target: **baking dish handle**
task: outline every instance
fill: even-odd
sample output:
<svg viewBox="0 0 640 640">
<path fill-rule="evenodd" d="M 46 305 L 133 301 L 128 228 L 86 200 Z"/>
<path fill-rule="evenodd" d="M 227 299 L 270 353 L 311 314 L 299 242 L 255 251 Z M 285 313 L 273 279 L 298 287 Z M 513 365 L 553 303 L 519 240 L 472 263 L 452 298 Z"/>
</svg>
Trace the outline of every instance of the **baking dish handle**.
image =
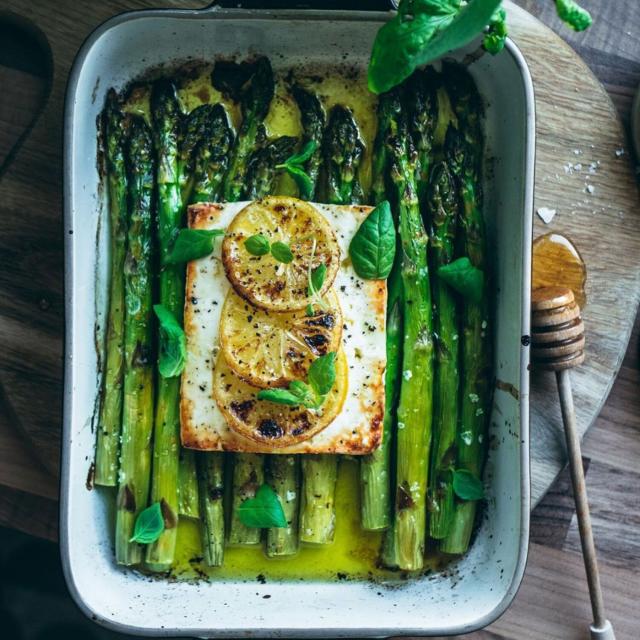
<svg viewBox="0 0 640 640">
<path fill-rule="evenodd" d="M 300 9 L 323 10 L 360 10 L 385 11 L 396 8 L 397 4 L 397 0 L 356 0 L 240 0 L 220 0 L 212 3 L 211 7 L 254 9 Z"/>
</svg>

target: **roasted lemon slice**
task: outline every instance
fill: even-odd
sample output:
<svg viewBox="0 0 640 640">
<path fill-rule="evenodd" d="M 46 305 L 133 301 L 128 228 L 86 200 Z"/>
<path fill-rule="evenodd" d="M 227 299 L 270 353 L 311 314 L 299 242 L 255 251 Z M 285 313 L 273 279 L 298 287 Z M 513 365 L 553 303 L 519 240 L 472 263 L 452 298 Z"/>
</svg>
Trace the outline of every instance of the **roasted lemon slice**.
<svg viewBox="0 0 640 640">
<path fill-rule="evenodd" d="M 227 276 L 237 293 L 255 305 L 264 309 L 276 311 L 290 311 L 302 309 L 314 301 L 308 292 L 310 274 L 323 263 L 327 269 L 319 294 L 323 295 L 332 285 L 340 264 L 340 251 L 336 237 L 329 223 L 314 207 L 300 200 L 288 197 L 268 197 L 250 204 L 238 213 L 228 228 L 222 247 L 222 257 Z M 259 256 L 251 253 L 244 243 L 253 236 L 259 236 L 265 252 Z M 282 243 L 290 249 L 289 262 L 279 261 L 267 247 L 282 247 Z"/>
<path fill-rule="evenodd" d="M 223 353 L 230 368 L 237 374 L 251 384 L 258 387 L 284 386 L 292 380 L 305 379 L 311 362 L 316 358 L 339 349 L 342 330 L 342 318 L 337 295 L 333 289 L 329 290 L 322 301 L 322 306 L 315 304 L 313 315 L 308 315 L 305 310 L 278 313 L 255 307 L 241 297 L 231 288 L 227 295 L 222 311 L 220 323 L 220 339 Z"/>
<path fill-rule="evenodd" d="M 230 428 L 238 434 L 267 446 L 275 448 L 287 447 L 308 439 L 328 426 L 341 411 L 348 389 L 348 367 L 344 353 L 340 351 L 335 361 L 336 377 L 334 385 L 319 409 L 310 409 L 303 406 L 289 406 L 257 399 L 258 388 L 250 385 L 239 377 L 229 367 L 222 353 L 218 358 L 213 376 L 214 382 L 213 390 L 215 399 Z"/>
</svg>

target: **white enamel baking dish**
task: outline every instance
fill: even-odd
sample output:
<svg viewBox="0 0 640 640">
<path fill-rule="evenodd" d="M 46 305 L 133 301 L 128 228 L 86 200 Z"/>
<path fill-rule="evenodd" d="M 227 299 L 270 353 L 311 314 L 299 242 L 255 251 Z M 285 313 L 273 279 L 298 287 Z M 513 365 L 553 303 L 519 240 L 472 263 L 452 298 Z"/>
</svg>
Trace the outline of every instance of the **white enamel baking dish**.
<svg viewBox="0 0 640 640">
<path fill-rule="evenodd" d="M 375 32 L 389 14 L 368 12 L 256 12 L 216 9 L 204 11 L 148 11 L 125 14 L 109 21 L 92 34 L 78 54 L 68 85 L 65 122 L 66 352 L 60 534 L 62 558 L 69 589 L 81 609 L 96 622 L 125 633 L 156 636 L 243 637 L 361 637 L 403 635 L 437 635 L 465 633 L 489 624 L 509 606 L 521 581 L 526 560 L 529 508 L 528 349 L 521 345 L 528 334 L 534 156 L 534 100 L 530 75 L 518 49 L 510 41 L 499 57 L 483 56 L 471 69 L 486 103 L 487 158 L 490 165 L 486 187 L 486 209 L 497 288 L 495 368 L 498 380 L 491 425 L 492 444 L 487 467 L 488 506 L 472 550 L 443 574 L 417 579 L 393 587 L 356 581 L 338 582 L 257 583 L 229 582 L 194 583 L 157 581 L 114 565 L 112 546 L 112 515 L 100 491 L 88 491 L 84 483 L 93 457 L 95 434 L 92 428 L 99 378 L 95 328 L 103 326 L 106 307 L 108 250 L 105 208 L 96 165 L 96 120 L 109 87 L 121 87 L 153 65 L 191 58 L 210 60 L 220 54 L 267 54 L 276 68 L 303 61 L 340 61 L 345 54 L 350 62 L 365 65 Z"/>
</svg>

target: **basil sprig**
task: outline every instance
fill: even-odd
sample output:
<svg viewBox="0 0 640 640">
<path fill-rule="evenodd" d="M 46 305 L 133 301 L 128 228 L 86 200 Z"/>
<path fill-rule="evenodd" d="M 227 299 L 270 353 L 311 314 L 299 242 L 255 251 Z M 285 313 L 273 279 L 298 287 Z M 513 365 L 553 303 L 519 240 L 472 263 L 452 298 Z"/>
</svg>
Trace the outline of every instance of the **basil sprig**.
<svg viewBox="0 0 640 640">
<path fill-rule="evenodd" d="M 352 239 L 349 248 L 349 252 L 354 269 L 361 278 L 368 279 L 387 279 L 393 265 L 396 248 L 396 233 L 389 203 L 388 201 L 383 201 L 369 213 Z"/>
<path fill-rule="evenodd" d="M 164 531 L 165 527 L 164 519 L 160 502 L 156 502 L 142 511 L 141 511 L 136 519 L 133 536 L 131 537 L 130 542 L 136 542 L 142 544 L 150 544 L 156 541 Z"/>
<path fill-rule="evenodd" d="M 186 229 L 181 229 L 178 234 L 170 251 L 164 259 L 164 264 L 177 264 L 198 259 L 210 254 L 214 248 L 214 242 L 216 238 L 224 235 L 224 231 L 219 229 L 206 230 Z"/>
<path fill-rule="evenodd" d="M 480 303 L 482 299 L 484 291 L 484 272 L 472 265 L 468 257 L 465 256 L 438 268 L 437 273 L 438 277 L 440 278 L 464 297 L 476 303 Z"/>
<path fill-rule="evenodd" d="M 457 497 L 463 500 L 472 501 L 483 499 L 485 495 L 484 488 L 481 480 L 474 474 L 470 471 L 465 469 L 453 470 L 453 490 Z"/>
<path fill-rule="evenodd" d="M 500 8 L 502 0 L 400 0 L 397 14 L 378 31 L 372 50 L 368 74 L 369 90 L 378 94 L 388 91 L 411 75 L 417 67 L 432 61 L 450 51 L 466 45 L 487 28 L 483 42 L 483 48 L 490 53 L 495 54 L 502 50 L 507 36 L 506 13 Z M 558 16 L 567 25 L 577 31 L 583 31 L 592 24 L 591 15 L 574 0 L 554 0 Z"/>
<path fill-rule="evenodd" d="M 281 502 L 272 487 L 267 484 L 262 484 L 256 492 L 255 497 L 247 499 L 238 506 L 236 510 L 239 520 L 246 526 L 252 528 L 286 528 L 288 525 Z"/>
<path fill-rule="evenodd" d="M 461 2 L 461 0 L 400 0 L 397 15 L 380 28 L 375 39 L 371 56 L 368 73 L 368 84 L 371 91 L 378 94 L 389 90 L 411 75 L 416 68 L 433 60 L 454 49 L 464 46 L 475 38 L 492 19 L 502 0 L 474 0 L 470 2 Z"/>
<path fill-rule="evenodd" d="M 252 255 L 259 257 L 266 255 L 270 252 L 277 261 L 286 264 L 290 263 L 294 257 L 289 245 L 281 241 L 277 241 L 272 244 L 269 241 L 263 234 L 256 234 L 246 239 L 244 243 L 246 250 Z"/>
<path fill-rule="evenodd" d="M 183 328 L 180 325 L 173 313 L 167 309 L 164 305 L 158 304 L 153 307 L 159 322 L 159 342 L 158 369 L 163 378 L 170 378 L 178 376 L 183 372 L 186 358 L 186 340 Z"/>
<path fill-rule="evenodd" d="M 284 163 L 276 165 L 276 169 L 284 169 L 291 175 L 299 189 L 300 196 L 303 200 L 307 200 L 311 197 L 313 190 L 313 181 L 304 169 L 304 165 L 311 157 L 315 152 L 318 146 L 316 140 L 309 140 L 301 151 L 287 158 Z"/>
<path fill-rule="evenodd" d="M 332 389 L 336 379 L 335 358 L 335 352 L 331 352 L 314 360 L 309 369 L 307 382 L 297 380 L 290 382 L 288 388 L 273 388 L 260 390 L 257 395 L 258 399 L 289 406 L 302 406 L 313 409 L 319 409 L 325 401 L 327 395 Z"/>
</svg>

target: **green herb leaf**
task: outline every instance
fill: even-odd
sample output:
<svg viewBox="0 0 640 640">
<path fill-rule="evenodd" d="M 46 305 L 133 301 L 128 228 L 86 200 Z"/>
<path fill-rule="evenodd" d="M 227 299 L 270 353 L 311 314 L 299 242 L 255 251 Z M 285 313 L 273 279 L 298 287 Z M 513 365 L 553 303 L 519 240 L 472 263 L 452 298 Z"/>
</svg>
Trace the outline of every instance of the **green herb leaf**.
<svg viewBox="0 0 640 640">
<path fill-rule="evenodd" d="M 327 395 L 331 390 L 335 382 L 336 375 L 335 364 L 336 353 L 332 352 L 316 359 L 310 367 L 308 375 L 308 383 L 298 380 L 291 381 L 287 389 L 278 388 L 262 389 L 257 394 L 257 399 L 290 406 L 297 406 L 301 405 L 313 409 L 318 409 L 323 403 Z"/>
<path fill-rule="evenodd" d="M 471 472 L 465 469 L 461 469 L 453 471 L 453 490 L 458 497 L 463 500 L 473 501 L 483 499 L 485 495 L 484 488 L 481 480 Z"/>
<path fill-rule="evenodd" d="M 454 49 L 464 46 L 482 32 L 500 5 L 502 0 L 474 0 L 463 5 L 459 0 L 401 0 L 397 15 L 379 29 L 374 42 L 368 72 L 368 84 L 371 91 L 378 94 L 389 90 L 403 81 L 419 66 L 427 63 Z"/>
<path fill-rule="evenodd" d="M 484 272 L 472 265 L 468 257 L 465 256 L 438 268 L 437 275 L 455 290 L 466 298 L 476 303 L 480 303 L 484 293 Z"/>
<path fill-rule="evenodd" d="M 170 378 L 179 376 L 184 368 L 186 357 L 186 338 L 183 330 L 176 318 L 165 306 L 158 304 L 153 307 L 156 315 L 159 321 L 159 343 L 158 369 L 163 378 Z"/>
<path fill-rule="evenodd" d="M 335 360 L 336 355 L 334 351 L 315 359 L 309 368 L 308 377 L 308 383 L 316 394 L 320 396 L 324 396 L 330 392 L 335 382 L 336 377 Z"/>
<path fill-rule="evenodd" d="M 303 381 L 296 380 L 289 382 L 289 391 L 299 398 L 299 403 L 304 406 L 312 408 L 323 401 L 317 397 L 311 387 Z"/>
<path fill-rule="evenodd" d="M 506 11 L 500 7 L 494 14 L 489 24 L 488 29 L 483 39 L 483 48 L 490 54 L 495 55 L 501 51 L 504 47 L 507 35 L 508 35 L 506 23 Z"/>
<path fill-rule="evenodd" d="M 322 263 L 312 271 L 309 279 L 308 288 L 308 296 L 313 296 L 319 294 L 322 289 L 326 275 L 327 269 L 325 264 Z"/>
<path fill-rule="evenodd" d="M 164 259 L 164 264 L 178 264 L 198 259 L 207 255 L 211 254 L 214 248 L 214 241 L 216 238 L 224 235 L 224 231 L 219 229 L 207 230 L 181 229 L 178 234 L 174 243 L 171 249 Z"/>
<path fill-rule="evenodd" d="M 240 521 L 246 526 L 252 528 L 286 528 L 288 525 L 280 500 L 274 490 L 268 484 L 263 484 L 258 489 L 254 498 L 247 499 L 237 507 L 237 514 Z"/>
<path fill-rule="evenodd" d="M 251 236 L 245 240 L 244 245 L 247 250 L 251 255 L 260 256 L 266 255 L 270 251 L 271 247 L 267 238 L 261 234 L 258 234 Z"/>
<path fill-rule="evenodd" d="M 285 169 L 294 180 L 299 190 L 302 199 L 309 199 L 313 190 L 313 182 L 304 169 L 303 164 L 308 161 L 315 152 L 318 146 L 316 140 L 310 140 L 305 145 L 301 151 L 289 157 L 284 163 L 276 165 L 276 169 Z"/>
<path fill-rule="evenodd" d="M 136 520 L 134 528 L 134 533 L 129 542 L 136 542 L 142 544 L 149 544 L 154 542 L 158 539 L 165 529 L 165 525 L 160 502 L 156 502 L 140 512 Z"/>
<path fill-rule="evenodd" d="M 300 193 L 300 197 L 305 200 L 309 198 L 313 189 L 313 182 L 309 175 L 300 166 L 286 164 L 284 167 L 289 174 L 295 181 Z"/>
<path fill-rule="evenodd" d="M 285 243 L 278 241 L 271 244 L 271 252 L 274 258 L 278 261 L 287 264 L 293 261 L 293 255 L 289 246 Z"/>
<path fill-rule="evenodd" d="M 301 151 L 289 157 L 282 165 L 278 165 L 278 167 L 282 167 L 284 165 L 301 165 L 310 159 L 316 150 L 318 146 L 317 142 L 314 140 L 309 140 L 305 145 Z"/>
<path fill-rule="evenodd" d="M 561 20 L 570 27 L 579 32 L 588 28 L 592 23 L 592 18 L 589 12 L 580 6 L 573 0 L 555 0 L 557 13 Z"/>
<path fill-rule="evenodd" d="M 359 276 L 365 279 L 382 279 L 387 278 L 393 265 L 396 248 L 396 233 L 389 203 L 388 201 L 383 201 L 367 216 L 352 239 L 349 248 L 349 252 L 354 269 Z"/>
<path fill-rule="evenodd" d="M 301 404 L 300 396 L 288 389 L 277 388 L 261 389 L 257 394 L 257 400 L 263 400 L 278 404 L 281 404 L 289 406 L 297 406 Z"/>
</svg>

